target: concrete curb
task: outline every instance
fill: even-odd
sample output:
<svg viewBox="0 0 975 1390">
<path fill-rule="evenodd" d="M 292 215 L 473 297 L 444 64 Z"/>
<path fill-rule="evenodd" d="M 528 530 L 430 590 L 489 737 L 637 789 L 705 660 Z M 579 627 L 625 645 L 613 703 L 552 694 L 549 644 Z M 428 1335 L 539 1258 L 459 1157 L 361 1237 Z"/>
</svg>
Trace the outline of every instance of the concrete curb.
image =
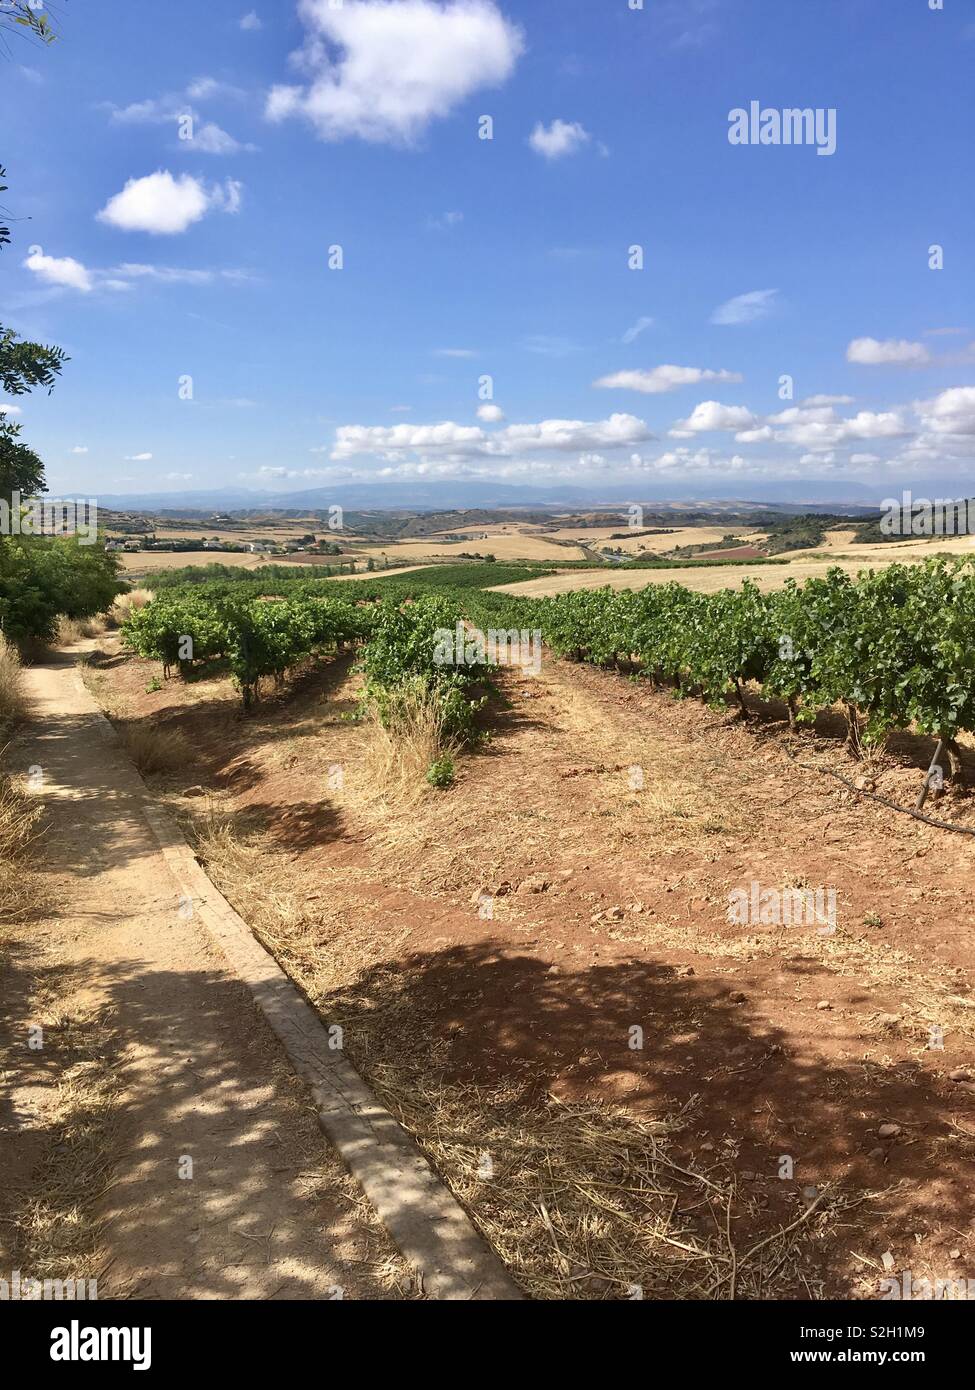
<svg viewBox="0 0 975 1390">
<path fill-rule="evenodd" d="M 423 1292 L 436 1300 L 523 1300 L 525 1296 L 478 1233 L 464 1210 L 435 1174 L 413 1140 L 372 1092 L 340 1050 L 332 1046 L 328 1027 L 207 876 L 172 818 L 152 801 L 147 788 L 142 810 L 176 883 L 251 994 L 285 1050 L 294 1069 L 310 1089 L 322 1129 L 371 1202 L 396 1246 L 421 1275 Z M 118 742 L 113 726 L 92 700 L 92 706 L 113 742 Z M 91 698 L 78 672 L 77 681 Z"/>
</svg>

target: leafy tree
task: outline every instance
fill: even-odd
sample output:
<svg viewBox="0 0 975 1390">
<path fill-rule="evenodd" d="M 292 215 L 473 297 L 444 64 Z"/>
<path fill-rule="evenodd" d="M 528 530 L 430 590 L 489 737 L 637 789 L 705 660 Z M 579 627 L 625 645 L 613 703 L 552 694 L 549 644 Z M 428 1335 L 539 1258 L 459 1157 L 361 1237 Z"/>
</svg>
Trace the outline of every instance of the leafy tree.
<svg viewBox="0 0 975 1390">
<path fill-rule="evenodd" d="M 66 358 L 62 350 L 23 340 L 12 330 L 0 325 L 0 385 L 8 395 L 21 395 L 39 386 L 51 390 Z M 0 442 L 0 481 L 2 485 L 2 495 L 9 496 L 6 480 L 8 473 L 12 476 L 22 475 L 31 481 L 22 491 L 44 491 L 43 465 L 36 454 L 18 440 L 20 427 L 2 420 L 3 438 Z M 10 243 L 9 227 L 0 224 L 0 247 Z M 0 181 L 6 178 L 6 171 L 0 165 Z M 0 182 L 0 194 L 7 190 L 6 182 Z M 22 486 L 15 481 L 11 486 Z"/>
<path fill-rule="evenodd" d="M 118 579 L 118 561 L 99 547 L 81 545 L 77 539 L 52 539 L 28 537 L 11 537 L 0 540 L 0 630 L 11 640 L 19 644 L 30 639 L 51 638 L 60 613 L 72 618 L 90 617 L 105 610 L 126 586 Z"/>
<path fill-rule="evenodd" d="M 16 490 L 25 498 L 44 490 L 44 464 L 34 450 L 20 440 L 21 425 L 0 415 L 0 497 L 9 500 Z"/>
</svg>

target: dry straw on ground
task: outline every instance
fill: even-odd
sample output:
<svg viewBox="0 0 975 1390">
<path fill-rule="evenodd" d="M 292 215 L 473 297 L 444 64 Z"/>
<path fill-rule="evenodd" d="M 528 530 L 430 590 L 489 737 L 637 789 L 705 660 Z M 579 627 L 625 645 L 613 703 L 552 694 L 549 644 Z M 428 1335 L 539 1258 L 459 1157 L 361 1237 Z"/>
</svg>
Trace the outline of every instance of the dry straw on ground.
<svg viewBox="0 0 975 1390">
<path fill-rule="evenodd" d="M 121 725 L 119 732 L 126 752 L 140 773 L 147 774 L 174 772 L 189 766 L 192 756 L 192 751 L 186 737 L 179 731 L 149 724 Z"/>
<path fill-rule="evenodd" d="M 444 1042 L 435 1021 L 417 1015 L 417 998 L 396 968 L 374 969 L 388 954 L 333 910 L 329 901 L 311 903 L 298 867 L 282 857 L 265 834 L 248 833 L 210 806 L 196 827 L 197 848 L 209 874 L 330 1023 L 344 1024 L 356 1043 L 352 1059 L 385 1103 L 411 1133 L 528 1293 L 543 1299 L 698 1298 L 773 1298 L 798 1285 L 818 1294 L 810 1246 L 852 1199 L 830 1192 L 773 1229 L 727 1168 L 690 1168 L 674 1157 L 673 1138 L 693 1120 L 693 1104 L 646 1121 L 606 1103 L 565 1104 L 550 1096 L 538 1099 L 529 1076 L 481 1084 L 444 1081 Z M 753 1219 L 757 1233 L 750 1241 L 734 1236 L 743 1216 Z M 364 1001 L 355 982 L 370 973 L 369 999 Z"/>
<path fill-rule="evenodd" d="M 431 765 L 442 756 L 456 756 L 457 750 L 444 735 L 442 714 L 436 698 L 426 689 L 409 687 L 386 701 L 381 720 L 374 708 L 369 715 L 369 733 L 359 780 L 365 799 L 383 805 L 394 802 L 400 805 L 416 803 L 431 791 L 424 777 Z"/>
<path fill-rule="evenodd" d="M 20 656 L 15 648 L 0 631 L 0 728 L 13 725 L 25 717 L 26 709 L 26 701 L 23 684 L 23 676 Z"/>
</svg>

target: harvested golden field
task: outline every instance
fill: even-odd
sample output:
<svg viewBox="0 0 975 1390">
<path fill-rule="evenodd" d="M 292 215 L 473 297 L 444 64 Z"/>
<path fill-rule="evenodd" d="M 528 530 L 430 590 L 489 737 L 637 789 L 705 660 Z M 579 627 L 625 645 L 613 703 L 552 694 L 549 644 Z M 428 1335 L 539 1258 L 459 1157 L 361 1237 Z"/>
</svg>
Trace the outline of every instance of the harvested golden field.
<svg viewBox="0 0 975 1390">
<path fill-rule="evenodd" d="M 210 552 L 197 551 L 189 552 L 141 552 L 123 553 L 119 555 L 124 573 L 134 573 L 199 565 L 203 566 L 213 563 L 251 569 L 270 563 L 279 564 L 293 564 L 299 569 L 302 563 L 282 556 L 236 552 L 214 551 Z M 322 557 L 322 563 L 327 563 L 329 557 Z M 334 564 L 338 557 L 331 557 Z"/>
<path fill-rule="evenodd" d="M 466 553 L 494 554 L 498 560 L 534 559 L 550 561 L 554 563 L 585 559 L 585 552 L 577 545 L 557 543 L 535 532 L 487 533 L 486 528 L 479 528 L 470 539 L 457 542 L 441 542 L 423 538 L 400 541 L 383 545 L 380 552 L 392 559 L 420 560 L 426 558 L 460 558 Z"/>
<path fill-rule="evenodd" d="M 745 578 L 750 579 L 762 590 L 782 588 L 790 577 L 802 582 L 808 579 L 823 576 L 832 568 L 840 568 L 851 574 L 871 567 L 880 568 L 896 559 L 909 563 L 919 562 L 934 551 L 890 554 L 891 547 L 877 547 L 883 552 L 881 558 L 870 554 L 855 560 L 791 561 L 787 564 L 723 565 L 651 570 L 575 570 L 528 581 L 496 587 L 496 591 L 524 596 L 546 596 L 582 589 L 611 588 L 615 590 L 640 589 L 652 584 L 680 583 L 697 592 L 710 593 L 723 588 L 737 588 Z"/>
<path fill-rule="evenodd" d="M 641 549 L 653 553 L 666 553 L 683 546 L 717 543 L 723 541 L 726 535 L 733 535 L 756 544 L 765 539 L 767 533 L 756 528 L 719 525 L 720 526 L 678 527 L 664 534 L 642 534 L 638 530 L 622 539 L 614 539 L 612 543 L 628 553 L 639 553 Z M 615 537 L 620 537 L 627 528 L 618 526 L 588 528 L 578 527 L 565 527 L 548 534 L 551 538 L 574 541 L 592 546 L 603 545 Z"/>
</svg>

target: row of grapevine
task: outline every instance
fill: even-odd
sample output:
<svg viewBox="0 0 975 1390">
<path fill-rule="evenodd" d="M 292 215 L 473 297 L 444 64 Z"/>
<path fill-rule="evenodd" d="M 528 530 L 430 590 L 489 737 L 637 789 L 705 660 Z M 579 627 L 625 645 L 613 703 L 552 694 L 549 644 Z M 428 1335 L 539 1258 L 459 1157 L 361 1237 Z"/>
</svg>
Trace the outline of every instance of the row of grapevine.
<svg viewBox="0 0 975 1390">
<path fill-rule="evenodd" d="M 141 609 L 134 610 L 121 628 L 124 643 L 143 657 L 162 661 L 166 677 L 176 667 L 184 674 L 202 663 L 224 658 L 241 691 L 245 709 L 251 706 L 263 677 L 281 680 L 286 672 L 314 654 L 363 639 L 371 623 L 371 610 L 346 600 L 328 597 L 260 598 L 220 592 L 201 586 L 197 592 L 168 591 Z"/>
<path fill-rule="evenodd" d="M 475 720 L 487 697 L 475 693 L 475 687 L 489 675 L 486 665 L 464 661 L 463 642 L 458 653 L 455 644 L 444 643 L 443 633 L 455 634 L 462 607 L 457 597 L 427 595 L 402 604 L 384 597 L 376 606 L 363 658 L 366 681 L 366 699 L 373 702 L 382 721 L 395 726 L 403 697 L 415 694 L 435 702 L 442 734 L 449 739 L 469 743 L 475 738 Z"/>
<path fill-rule="evenodd" d="M 975 566 L 969 559 L 941 559 L 910 566 L 897 564 L 853 578 L 838 568 L 800 585 L 792 578 L 777 592 L 763 593 L 748 580 L 738 589 L 700 595 L 674 583 L 633 591 L 576 591 L 548 599 L 522 600 L 486 593 L 469 600 L 465 609 L 473 620 L 539 628 L 555 653 L 601 665 L 637 662 L 647 675 L 697 693 L 714 706 L 741 692 L 744 682 L 756 681 L 767 696 L 786 701 L 793 721 L 811 721 L 819 711 L 841 704 L 847 715 L 851 747 L 858 751 L 861 738 L 874 742 L 896 727 L 944 737 L 951 753 L 958 731 L 975 731 Z"/>
<path fill-rule="evenodd" d="M 912 567 L 896 564 L 852 578 L 838 568 L 801 586 L 792 578 L 777 592 L 763 593 L 752 583 L 703 595 L 674 582 L 633 591 L 585 590 L 537 600 L 466 588 L 425 587 L 424 574 L 350 583 L 281 579 L 276 584 L 231 582 L 171 590 L 129 619 L 125 638 L 134 649 L 174 667 L 181 661 L 180 640 L 191 635 L 193 660 L 227 658 L 248 703 L 261 676 L 278 675 L 313 651 L 368 637 L 363 657 L 369 696 L 384 716 L 396 691 L 419 688 L 436 698 L 447 732 L 469 739 L 480 700 L 473 688 L 485 678 L 484 669 L 436 658 L 437 634 L 464 618 L 479 627 L 538 629 L 555 654 L 600 665 L 638 665 L 645 675 L 721 706 L 729 695 L 742 701 L 745 682 L 756 682 L 767 697 L 785 700 L 793 722 L 811 721 L 819 711 L 840 704 L 846 712 L 851 746 L 858 751 L 861 738 L 875 741 L 894 728 L 912 728 L 944 738 L 954 761 L 956 733 L 975 730 L 975 571 L 971 560 L 939 558 Z"/>
</svg>

